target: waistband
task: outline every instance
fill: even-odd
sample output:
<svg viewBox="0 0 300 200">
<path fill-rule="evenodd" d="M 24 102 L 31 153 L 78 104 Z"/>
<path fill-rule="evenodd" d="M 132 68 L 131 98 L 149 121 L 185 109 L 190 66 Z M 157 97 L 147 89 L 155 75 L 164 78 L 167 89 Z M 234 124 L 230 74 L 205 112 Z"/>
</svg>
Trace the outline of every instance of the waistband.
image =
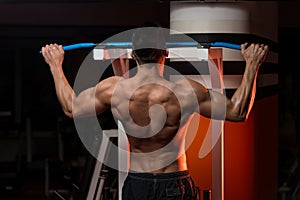
<svg viewBox="0 0 300 200">
<path fill-rule="evenodd" d="M 181 171 L 166 173 L 147 173 L 141 172 L 129 171 L 128 176 L 133 177 L 147 179 L 165 179 L 180 178 L 189 176 L 189 171 L 187 170 L 183 170 L 185 171 Z"/>
</svg>

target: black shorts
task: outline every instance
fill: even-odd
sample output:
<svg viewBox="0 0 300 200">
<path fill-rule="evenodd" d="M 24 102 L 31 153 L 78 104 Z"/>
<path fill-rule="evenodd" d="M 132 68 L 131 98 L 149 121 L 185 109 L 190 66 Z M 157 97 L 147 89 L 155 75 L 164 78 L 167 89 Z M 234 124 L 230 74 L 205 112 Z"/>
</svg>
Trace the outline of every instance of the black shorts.
<svg viewBox="0 0 300 200">
<path fill-rule="evenodd" d="M 124 185 L 122 191 L 122 200 L 200 200 L 200 195 L 199 188 L 195 186 L 193 181 L 188 171 L 179 171 L 181 172 L 164 173 L 160 174 L 144 173 L 140 173 L 130 172 L 125 180 Z"/>
</svg>

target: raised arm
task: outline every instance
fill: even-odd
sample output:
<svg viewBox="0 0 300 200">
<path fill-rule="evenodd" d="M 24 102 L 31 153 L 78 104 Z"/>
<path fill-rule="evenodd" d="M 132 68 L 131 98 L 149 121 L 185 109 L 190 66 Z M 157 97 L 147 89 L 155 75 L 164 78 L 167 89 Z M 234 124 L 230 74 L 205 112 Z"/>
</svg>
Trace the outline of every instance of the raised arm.
<svg viewBox="0 0 300 200">
<path fill-rule="evenodd" d="M 111 95 L 115 85 L 121 77 L 112 77 L 104 80 L 99 83 L 94 87 L 89 88 L 83 91 L 77 96 L 67 80 L 63 71 L 62 66 L 64 58 L 64 51 L 61 45 L 54 44 L 50 44 L 42 48 L 42 53 L 45 61 L 49 66 L 54 80 L 56 93 L 59 101 L 65 114 L 70 118 L 98 114 L 102 112 L 110 107 L 111 99 Z"/>
<path fill-rule="evenodd" d="M 197 83 L 192 81 L 192 85 L 198 97 L 200 113 L 205 116 L 211 118 L 232 121 L 245 121 L 248 117 L 254 102 L 256 90 L 256 81 L 258 70 L 262 63 L 265 59 L 268 53 L 269 49 L 268 45 L 258 44 L 252 44 L 246 49 L 247 43 L 241 45 L 241 53 L 245 59 L 246 65 L 244 74 L 241 83 L 230 100 L 225 95 L 215 92 L 206 90 Z"/>
</svg>

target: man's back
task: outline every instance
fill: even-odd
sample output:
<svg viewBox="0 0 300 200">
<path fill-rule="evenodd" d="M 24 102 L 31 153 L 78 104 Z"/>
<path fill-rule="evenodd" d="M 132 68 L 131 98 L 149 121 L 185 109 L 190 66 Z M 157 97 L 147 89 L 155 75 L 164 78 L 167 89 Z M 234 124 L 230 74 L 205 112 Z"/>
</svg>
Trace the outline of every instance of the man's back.
<svg viewBox="0 0 300 200">
<path fill-rule="evenodd" d="M 187 82 L 182 81 L 179 83 L 170 82 L 158 76 L 148 77 L 143 77 L 137 76 L 130 79 L 121 80 L 117 85 L 112 98 L 112 111 L 115 117 L 123 123 L 130 145 L 131 155 L 131 169 L 142 171 L 157 171 L 161 172 L 170 171 L 178 171 L 186 168 L 184 150 L 184 133 L 180 130 L 194 110 L 195 104 L 193 104 L 189 96 L 193 95 L 192 90 L 187 88 Z"/>
</svg>

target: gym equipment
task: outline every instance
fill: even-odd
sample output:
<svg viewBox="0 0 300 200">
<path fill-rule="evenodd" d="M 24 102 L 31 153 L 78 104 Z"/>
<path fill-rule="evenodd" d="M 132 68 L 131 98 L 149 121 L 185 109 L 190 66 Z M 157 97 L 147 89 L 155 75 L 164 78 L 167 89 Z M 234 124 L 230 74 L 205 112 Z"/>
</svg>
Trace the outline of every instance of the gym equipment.
<svg viewBox="0 0 300 200">
<path fill-rule="evenodd" d="M 166 44 L 168 48 L 185 47 L 193 47 L 204 48 L 217 47 L 221 47 L 239 50 L 241 49 L 240 45 L 224 42 L 215 42 L 207 43 L 189 42 L 167 42 Z M 86 43 L 81 43 L 63 46 L 63 48 L 65 51 L 82 48 L 96 48 L 94 47 L 101 48 L 131 48 L 133 43 L 129 42 L 116 42 L 98 43 L 94 43 L 88 42 Z"/>
</svg>

